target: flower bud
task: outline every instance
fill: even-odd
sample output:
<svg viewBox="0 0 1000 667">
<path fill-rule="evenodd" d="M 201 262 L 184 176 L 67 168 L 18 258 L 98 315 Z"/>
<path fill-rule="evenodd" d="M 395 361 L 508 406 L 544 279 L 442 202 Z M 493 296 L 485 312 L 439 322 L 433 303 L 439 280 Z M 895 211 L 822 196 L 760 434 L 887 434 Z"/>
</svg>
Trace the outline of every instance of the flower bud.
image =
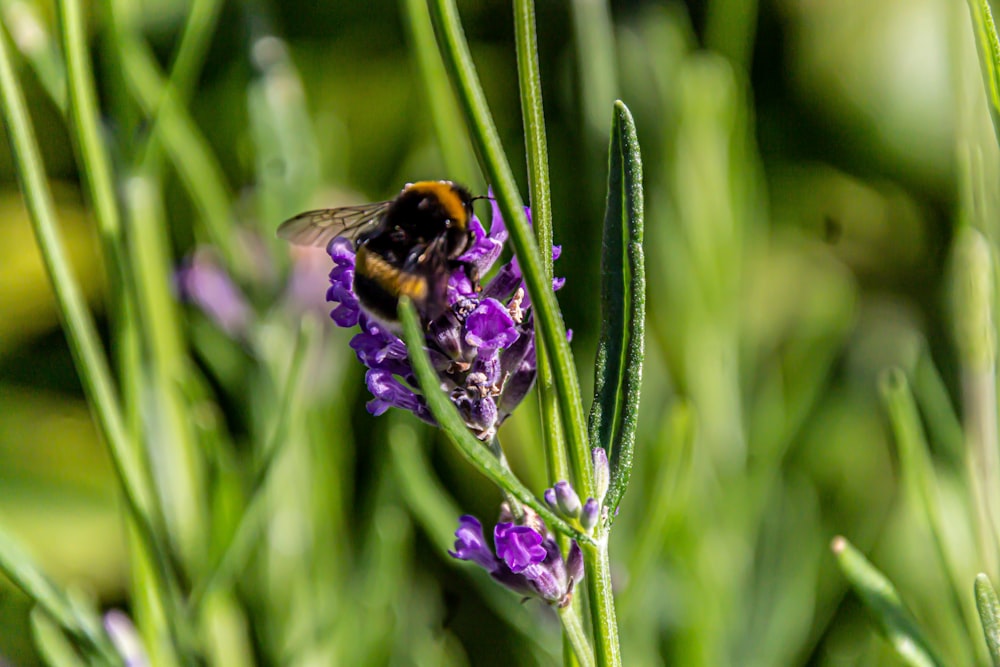
<svg viewBox="0 0 1000 667">
<path fill-rule="evenodd" d="M 595 498 L 589 498 L 584 505 L 580 517 L 580 522 L 585 531 L 590 532 L 597 524 L 599 518 L 601 506 Z"/>
<path fill-rule="evenodd" d="M 565 516 L 574 518 L 579 515 L 581 508 L 581 503 L 579 498 L 572 486 L 566 481 L 560 481 L 555 484 L 554 489 L 559 509 Z"/>
</svg>

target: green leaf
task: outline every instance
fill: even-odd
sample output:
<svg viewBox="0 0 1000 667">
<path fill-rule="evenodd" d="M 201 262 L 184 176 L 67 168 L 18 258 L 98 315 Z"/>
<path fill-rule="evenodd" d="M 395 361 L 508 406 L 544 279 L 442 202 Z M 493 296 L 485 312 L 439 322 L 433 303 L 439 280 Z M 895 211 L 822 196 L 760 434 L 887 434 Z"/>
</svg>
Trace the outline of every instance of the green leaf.
<svg viewBox="0 0 1000 667">
<path fill-rule="evenodd" d="M 69 346 L 84 389 L 94 413 L 95 419 L 107 445 L 130 512 L 151 552 L 157 555 L 161 567 L 166 567 L 166 551 L 153 528 L 153 502 L 142 464 L 127 434 L 115 384 L 92 317 L 83 298 L 80 286 L 71 270 L 61 233 L 58 226 L 52 196 L 46 178 L 38 145 L 20 84 L 14 72 L 5 36 L 0 35 L 0 110 L 11 146 L 16 170 L 35 235 L 63 320 Z"/>
<path fill-rule="evenodd" d="M 76 651 L 59 626 L 41 607 L 37 606 L 32 609 L 30 616 L 32 638 L 35 646 L 47 665 L 51 667 L 85 667 L 86 663 Z"/>
<path fill-rule="evenodd" d="M 934 656 L 929 645 L 909 611 L 905 607 L 892 583 L 843 537 L 837 536 L 830 545 L 841 569 L 856 593 L 874 618 L 878 630 L 907 664 L 913 667 L 935 667 L 943 664 Z"/>
<path fill-rule="evenodd" d="M 879 381 L 879 389 L 888 413 L 896 442 L 903 484 L 915 508 L 929 528 L 939 567 L 955 585 L 948 587 L 948 595 L 942 599 L 942 605 L 950 605 L 953 617 L 964 619 L 963 629 L 971 633 L 976 624 L 971 610 L 962 600 L 964 586 L 957 582 L 965 581 L 949 552 L 945 530 L 945 521 L 942 515 L 937 478 L 915 399 L 903 371 L 893 368 L 883 373 Z M 966 652 L 960 662 L 968 662 L 973 658 Z M 964 644 L 963 649 L 967 651 L 971 644 Z M 968 639 L 974 642 L 974 636 L 970 634 Z"/>
<path fill-rule="evenodd" d="M 984 636 L 989 652 L 994 667 L 1000 667 L 1000 601 L 987 575 L 980 573 L 976 577 L 974 586 L 976 601 Z"/>
<path fill-rule="evenodd" d="M 1000 43 L 990 5 L 988 0 L 968 0 L 984 82 L 991 117 L 998 142 L 1000 142 Z"/>
<path fill-rule="evenodd" d="M 608 190 L 603 239 L 602 272 L 602 327 L 595 364 L 595 395 L 590 414 L 589 433 L 591 447 L 604 447 L 608 452 L 612 470 L 611 486 L 605 503 L 612 518 L 630 479 L 638 414 L 644 347 L 645 283 L 643 245 L 643 199 L 641 155 L 633 119 L 627 107 L 619 100 L 615 105 L 610 144 Z"/>
<path fill-rule="evenodd" d="M 440 387 L 440 382 L 424 346 L 424 339 L 418 316 L 411 302 L 404 297 L 400 302 L 399 307 L 408 354 L 421 390 L 435 419 L 464 457 L 485 476 L 519 501 L 535 510 L 551 528 L 571 537 L 579 542 L 592 544 L 593 540 L 575 529 L 552 512 L 544 503 L 540 502 L 520 480 L 493 455 L 486 443 L 480 441 L 473 436 L 452 403 Z"/>
<path fill-rule="evenodd" d="M 110 657 L 117 655 L 104 633 L 99 619 L 76 605 L 44 574 L 21 544 L 0 528 L 0 569 L 12 583 L 32 599 L 52 622 L 90 652 Z"/>
</svg>

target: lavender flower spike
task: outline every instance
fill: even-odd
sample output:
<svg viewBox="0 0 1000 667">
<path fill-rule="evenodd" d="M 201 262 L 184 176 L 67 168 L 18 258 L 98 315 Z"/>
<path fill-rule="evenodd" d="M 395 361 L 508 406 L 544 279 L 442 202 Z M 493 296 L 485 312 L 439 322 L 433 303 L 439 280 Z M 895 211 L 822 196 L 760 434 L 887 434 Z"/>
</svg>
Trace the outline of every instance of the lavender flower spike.
<svg viewBox="0 0 1000 667">
<path fill-rule="evenodd" d="M 464 268 L 472 267 L 478 276 L 486 276 L 500 255 L 508 235 L 498 207 L 494 201 L 489 233 L 474 215 L 468 224 L 475 240 L 458 260 L 465 265 L 452 271 L 447 284 L 447 311 L 433 321 L 424 322 L 426 347 L 439 375 L 442 389 L 447 392 L 471 431 L 480 439 L 487 442 L 530 390 L 536 374 L 533 316 L 516 259 L 499 268 L 492 279 L 479 290 Z M 349 344 L 367 370 L 366 383 L 374 398 L 366 405 L 370 413 L 377 416 L 392 407 L 408 410 L 427 422 L 434 422 L 420 392 L 403 341 L 386 325 L 364 311 L 352 287 L 355 274 L 355 246 L 349 239 L 335 238 L 326 249 L 334 263 L 326 299 L 336 305 L 330 314 L 335 323 L 344 328 L 361 327 Z M 554 290 L 562 286 L 562 280 L 556 280 Z"/>
<path fill-rule="evenodd" d="M 460 518 L 459 527 L 456 531 L 455 551 L 448 552 L 457 559 L 475 562 L 488 571 L 495 580 L 512 590 L 527 597 L 538 597 L 550 604 L 563 607 L 569 603 L 575 586 L 583 577 L 582 554 L 578 545 L 573 541 L 568 556 L 564 559 L 552 534 L 536 515 L 527 510 L 526 525 L 502 520 L 511 518 L 508 511 L 501 512 L 501 521 L 494 527 L 494 540 L 496 555 L 486 546 L 480 522 L 476 518 L 467 515 Z"/>
</svg>

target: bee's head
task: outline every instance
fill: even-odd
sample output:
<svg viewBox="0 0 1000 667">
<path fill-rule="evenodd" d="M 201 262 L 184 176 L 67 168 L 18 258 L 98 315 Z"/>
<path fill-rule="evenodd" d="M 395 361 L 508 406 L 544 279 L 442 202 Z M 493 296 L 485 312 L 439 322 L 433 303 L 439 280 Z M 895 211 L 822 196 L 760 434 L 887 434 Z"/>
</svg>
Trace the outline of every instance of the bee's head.
<svg viewBox="0 0 1000 667">
<path fill-rule="evenodd" d="M 468 229 L 472 213 L 472 197 L 465 188 L 450 181 L 421 181 L 406 185 L 399 199 L 411 202 L 422 215 L 439 219 L 446 228 Z"/>
</svg>

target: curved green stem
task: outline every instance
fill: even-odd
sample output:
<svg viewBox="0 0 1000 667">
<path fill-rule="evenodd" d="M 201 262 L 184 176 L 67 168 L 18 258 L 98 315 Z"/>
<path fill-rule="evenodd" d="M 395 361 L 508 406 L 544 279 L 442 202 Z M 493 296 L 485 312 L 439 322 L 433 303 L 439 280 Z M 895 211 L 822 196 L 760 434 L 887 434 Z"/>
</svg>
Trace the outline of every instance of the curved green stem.
<svg viewBox="0 0 1000 667">
<path fill-rule="evenodd" d="M 440 381 L 432 365 L 427 351 L 424 347 L 424 340 L 418 316 L 411 301 L 405 297 L 400 300 L 399 311 L 403 327 L 403 336 L 414 372 L 432 415 L 466 459 L 497 486 L 538 513 L 551 529 L 567 535 L 581 544 L 595 544 L 590 537 L 572 527 L 542 502 L 507 468 L 495 457 L 486 444 L 476 439 L 468 429 L 454 405 L 440 388 Z"/>
<path fill-rule="evenodd" d="M 587 568 L 585 578 L 587 582 L 598 666 L 603 667 L 621 667 L 622 664 L 615 607 L 612 586 L 610 564 L 607 539 L 607 526 L 599 524 L 598 533 L 595 537 L 596 543 L 581 546 Z"/>
<path fill-rule="evenodd" d="M 564 322 L 545 270 L 541 254 L 529 227 L 520 195 L 493 121 L 460 24 L 454 0 L 433 0 L 430 5 L 445 63 L 457 91 L 484 170 L 493 186 L 496 198 L 507 225 L 511 241 L 531 297 L 536 319 L 536 334 L 548 353 L 553 366 L 555 386 L 559 394 L 559 404 L 575 474 L 576 488 L 584 497 L 593 496 L 593 477 L 580 389 Z"/>
<path fill-rule="evenodd" d="M 578 612 L 578 605 L 571 604 L 559 610 L 559 615 L 565 634 L 569 641 L 580 667 L 594 667 L 593 653 L 588 641 L 587 637 Z"/>
</svg>

